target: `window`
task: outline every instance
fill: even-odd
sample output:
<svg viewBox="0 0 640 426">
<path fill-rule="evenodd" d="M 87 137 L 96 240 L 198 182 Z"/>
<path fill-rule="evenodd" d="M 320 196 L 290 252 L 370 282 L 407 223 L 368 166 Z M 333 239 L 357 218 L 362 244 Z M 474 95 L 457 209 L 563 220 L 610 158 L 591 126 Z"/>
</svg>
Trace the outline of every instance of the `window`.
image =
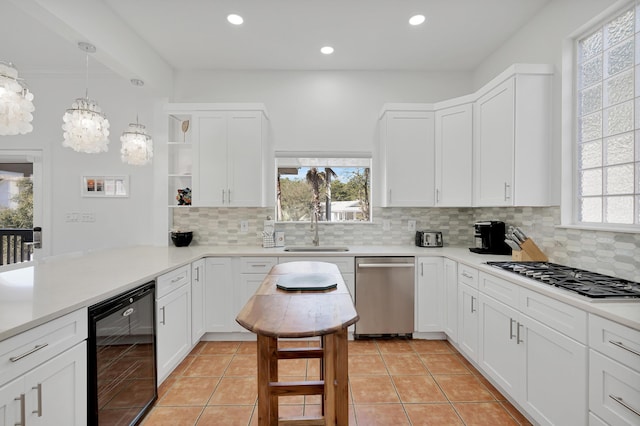
<svg viewBox="0 0 640 426">
<path fill-rule="evenodd" d="M 576 177 L 577 187 L 576 220 L 578 224 L 630 225 L 640 225 L 640 99 L 640 68 L 636 54 L 635 40 L 639 30 L 636 18 L 639 9 L 632 7 L 626 9 L 591 29 L 586 35 L 577 39 L 576 52 L 577 135 L 576 140 Z"/>
<path fill-rule="evenodd" d="M 276 199 L 276 220 L 283 222 L 310 221 L 315 213 L 319 216 L 317 220 L 327 222 L 371 222 L 371 157 L 357 158 L 328 158 L 280 154 L 276 161 L 277 178 Z"/>
</svg>

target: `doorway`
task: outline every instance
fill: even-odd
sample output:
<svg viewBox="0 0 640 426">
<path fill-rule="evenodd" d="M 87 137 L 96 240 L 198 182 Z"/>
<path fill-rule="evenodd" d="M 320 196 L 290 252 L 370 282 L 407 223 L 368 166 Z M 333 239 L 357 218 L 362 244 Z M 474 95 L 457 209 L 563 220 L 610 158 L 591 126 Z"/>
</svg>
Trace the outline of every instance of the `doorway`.
<svg viewBox="0 0 640 426">
<path fill-rule="evenodd" d="M 43 217 L 42 158 L 42 152 L 34 150 L 27 151 L 7 150 L 0 150 L 0 269 L 20 267 L 25 266 L 42 256 L 42 246 L 37 242 L 43 233 L 34 235 L 34 228 L 41 227 Z"/>
</svg>

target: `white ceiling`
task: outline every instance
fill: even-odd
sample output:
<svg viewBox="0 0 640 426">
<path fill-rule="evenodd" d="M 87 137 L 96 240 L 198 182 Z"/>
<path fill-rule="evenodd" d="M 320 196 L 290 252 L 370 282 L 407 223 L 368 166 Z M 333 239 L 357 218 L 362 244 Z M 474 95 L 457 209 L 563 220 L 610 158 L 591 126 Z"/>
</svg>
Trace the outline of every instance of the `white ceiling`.
<svg viewBox="0 0 640 426">
<path fill-rule="evenodd" d="M 84 54 L 76 48 L 77 39 L 93 42 L 99 48 L 108 40 L 107 55 L 95 57 L 117 72 L 129 61 L 118 57 L 118 51 L 146 49 L 175 70 L 214 69 L 333 70 L 472 70 L 499 47 L 551 0 L 179 0 L 0 0 L 3 17 L 0 27 L 0 60 L 9 60 L 25 70 L 79 70 L 84 64 Z M 419 27 L 410 27 L 408 17 L 418 13 L 426 15 L 426 23 Z M 228 13 L 238 13 L 244 17 L 244 24 L 236 27 L 225 21 Z M 320 55 L 319 48 L 327 44 L 336 48 L 332 56 Z M 79 16 L 69 15 L 70 3 L 74 3 Z M 137 43 L 128 43 L 129 35 L 138 36 Z"/>
</svg>

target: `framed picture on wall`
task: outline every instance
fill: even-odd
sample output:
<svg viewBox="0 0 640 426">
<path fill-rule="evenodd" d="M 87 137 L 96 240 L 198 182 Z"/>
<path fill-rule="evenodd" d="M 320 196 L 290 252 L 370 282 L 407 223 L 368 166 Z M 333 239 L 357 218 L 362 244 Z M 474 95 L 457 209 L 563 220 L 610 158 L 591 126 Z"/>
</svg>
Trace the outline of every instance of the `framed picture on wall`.
<svg viewBox="0 0 640 426">
<path fill-rule="evenodd" d="M 128 176 L 82 176 L 81 181 L 81 195 L 84 197 L 129 197 L 129 180 Z"/>
</svg>

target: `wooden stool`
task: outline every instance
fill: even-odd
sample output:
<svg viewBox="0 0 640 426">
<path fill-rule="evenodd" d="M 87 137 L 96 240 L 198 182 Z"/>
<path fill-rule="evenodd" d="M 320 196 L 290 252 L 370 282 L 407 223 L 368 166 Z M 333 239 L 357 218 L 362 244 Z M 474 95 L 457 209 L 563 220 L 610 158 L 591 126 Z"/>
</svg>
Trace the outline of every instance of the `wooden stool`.
<svg viewBox="0 0 640 426">
<path fill-rule="evenodd" d="M 257 334 L 258 350 L 258 422 L 259 426 L 293 425 L 335 425 L 348 426 L 348 365 L 347 328 L 359 319 L 346 286 L 336 265 L 322 262 L 292 262 L 275 266 L 252 297 L 243 308 L 236 319 L 239 324 Z M 279 275 L 302 272 L 327 273 L 335 276 L 337 287 L 331 290 L 317 291 L 283 291 L 275 287 Z M 281 419 L 278 414 L 278 396 L 323 395 L 322 416 Z M 279 359 L 321 359 L 320 380 L 293 382 L 278 382 L 278 363 Z M 321 346 L 314 348 L 278 349 L 278 338 L 304 338 L 321 336 Z"/>
</svg>

